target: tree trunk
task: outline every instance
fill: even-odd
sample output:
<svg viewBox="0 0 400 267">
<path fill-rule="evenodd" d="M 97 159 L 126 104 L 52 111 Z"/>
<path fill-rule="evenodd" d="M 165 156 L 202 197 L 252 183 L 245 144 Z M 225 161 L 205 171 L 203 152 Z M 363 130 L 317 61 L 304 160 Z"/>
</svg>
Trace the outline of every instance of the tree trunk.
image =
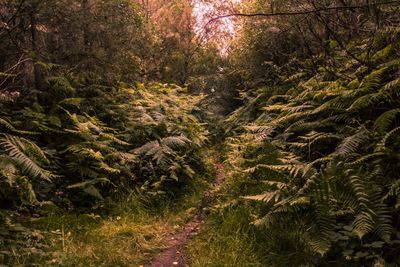
<svg viewBox="0 0 400 267">
<path fill-rule="evenodd" d="M 43 75 L 43 72 L 41 67 L 38 63 L 39 59 L 39 52 L 37 42 L 37 31 L 36 27 L 37 27 L 36 17 L 35 10 L 30 11 L 31 37 L 31 48 L 33 56 L 33 61 L 34 75 L 35 85 L 36 89 L 40 90 L 44 90 L 45 86 Z"/>
</svg>

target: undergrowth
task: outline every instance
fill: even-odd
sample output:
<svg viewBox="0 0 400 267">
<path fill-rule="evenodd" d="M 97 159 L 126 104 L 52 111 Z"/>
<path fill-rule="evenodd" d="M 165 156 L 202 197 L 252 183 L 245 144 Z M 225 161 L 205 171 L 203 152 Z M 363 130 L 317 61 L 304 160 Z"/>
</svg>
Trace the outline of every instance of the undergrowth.
<svg viewBox="0 0 400 267">
<path fill-rule="evenodd" d="M 226 180 L 221 188 L 217 193 L 216 204 L 210 208 L 210 213 L 199 235 L 193 239 L 186 250 L 189 260 L 189 266 L 199 267 L 202 266 L 264 266 L 265 261 L 263 252 L 267 247 L 268 244 L 257 237 L 263 234 L 262 230 L 256 227 L 252 223 L 252 214 L 258 207 L 252 203 L 243 202 L 240 198 L 243 194 L 254 194 L 262 190 L 257 182 L 245 177 L 234 175 L 231 171 L 229 164 L 225 163 L 225 170 Z M 227 147 L 220 145 L 221 159 L 226 160 Z"/>
<path fill-rule="evenodd" d="M 47 244 L 42 253 L 32 253 L 31 255 L 15 256 L 10 264 L 14 266 L 36 264 L 35 266 L 137 266 L 142 265 L 149 261 L 166 246 L 166 239 L 170 234 L 179 230 L 194 214 L 202 196 L 202 192 L 207 188 L 209 177 L 202 177 L 202 179 L 197 179 L 185 186 L 185 193 L 176 198 L 186 201 L 173 201 L 166 198 L 157 200 L 141 195 L 133 194 L 110 205 L 104 214 L 86 214 L 66 213 L 61 210 L 53 210 L 45 217 L 31 220 L 27 225 L 44 233 L 42 242 Z"/>
</svg>

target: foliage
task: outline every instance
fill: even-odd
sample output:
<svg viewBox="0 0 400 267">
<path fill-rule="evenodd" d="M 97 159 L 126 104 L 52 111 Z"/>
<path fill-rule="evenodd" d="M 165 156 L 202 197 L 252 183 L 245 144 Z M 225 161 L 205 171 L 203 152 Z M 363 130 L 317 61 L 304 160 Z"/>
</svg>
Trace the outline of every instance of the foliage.
<svg viewBox="0 0 400 267">
<path fill-rule="evenodd" d="M 135 191 L 157 196 L 164 195 L 168 198 L 180 194 L 180 188 L 194 178 L 195 170 L 203 170 L 202 161 L 199 155 L 201 146 L 206 142 L 207 133 L 203 126 L 192 113 L 203 96 L 187 99 L 186 89 L 175 85 L 149 84 L 123 85 L 112 87 L 73 88 L 71 84 L 77 84 L 63 77 L 52 77 L 48 82 L 52 89 L 47 93 L 39 94 L 38 102 L 20 109 L 16 106 L 11 106 L 16 109 L 4 114 L 1 121 L 2 131 L 0 142 L 1 189 L 0 199 L 3 209 L 19 211 L 15 218 L 21 217 L 22 211 L 28 218 L 45 216 L 42 205 L 48 203 L 70 210 L 83 211 L 90 209 L 98 209 L 127 193 Z M 6 225 L 5 229 L 2 225 L 1 231 L 7 235 L 13 228 Z M 11 217 L 4 215 L 0 219 L 8 221 Z M 72 92 L 66 95 L 59 93 L 67 90 Z M 94 92 L 98 94 L 91 98 L 87 96 Z M 2 245 L 2 251 L 11 249 Z M 52 95 L 53 103 L 49 100 Z"/>
<path fill-rule="evenodd" d="M 377 1 L 253 0 L 249 1 L 121 0 L 98 1 L 94 0 L 13 0 L 0 3 L 0 170 L 0 264 L 24 265 L 33 257 L 47 264 L 63 264 L 73 257 L 72 264 L 126 264 L 121 258 L 138 258 L 141 265 L 148 246 L 152 252 L 161 247 L 162 239 L 158 232 L 167 232 L 149 205 L 142 205 L 144 200 L 156 205 L 180 202 L 190 205 L 181 197 L 201 178 L 196 174 L 205 172 L 202 150 L 207 141 L 208 131 L 199 118 L 209 120 L 214 142 L 226 138 L 229 151 L 226 162 L 232 172 L 204 234 L 190 248 L 193 265 L 238 266 L 254 265 L 267 266 L 397 266 L 400 240 L 399 217 L 400 79 L 400 39 L 398 2 L 381 0 Z M 122 221 L 102 218 L 120 200 L 133 207 Z M 213 16 L 227 12 L 237 13 L 210 21 L 203 33 L 200 25 Z M 224 116 L 241 104 L 222 124 L 214 113 Z M 191 95 L 184 88 L 171 83 L 190 83 Z M 213 263 L 205 251 L 210 247 L 215 249 Z M 48 253 L 56 243 L 62 255 Z M 65 237 L 64 226 L 69 224 L 73 233 Z M 70 255 L 82 249 L 82 254 L 75 258 Z M 131 195 L 139 195 L 138 200 L 130 202 Z M 239 25 L 237 17 L 249 19 Z M 193 213 L 179 217 L 181 223 Z M 96 259 L 96 252 L 108 259 Z M 149 230 L 148 222 L 159 230 Z M 199 107 L 205 107 L 211 112 L 207 114 Z M 238 88 L 243 89 L 240 100 Z"/>
<path fill-rule="evenodd" d="M 336 66 L 337 78 L 333 79 L 323 68 L 315 75 L 294 74 L 300 77 L 295 84 L 291 78 L 281 86 L 286 93 L 282 96 L 274 95 L 268 87 L 248 92 L 246 96 L 250 99 L 246 105 L 234 112 L 228 120 L 228 132 L 233 133 L 228 142 L 231 147 L 229 160 L 237 174 L 259 181 L 261 189 L 266 184 L 268 188 L 253 195 L 245 196 L 244 199 L 261 203 L 264 207 L 259 213 L 255 224 L 266 227 L 268 231 L 274 231 L 282 225 L 292 224 L 283 235 L 300 235 L 300 241 L 293 239 L 288 242 L 301 242 L 307 265 L 330 266 L 328 262 L 333 262 L 337 265 L 352 264 L 356 266 L 364 266 L 383 261 L 390 266 L 398 264 L 399 229 L 398 224 L 399 194 L 397 185 L 399 177 L 399 150 L 398 109 L 400 105 L 398 95 L 399 84 L 397 77 L 399 66 L 394 56 L 387 55 L 372 69 L 361 74 L 352 72 L 354 68 Z M 387 48 L 398 53 L 398 35 L 387 37 Z M 270 251 L 269 258 L 284 257 L 286 251 Z M 335 56 L 343 57 L 341 65 L 346 66 L 345 60 L 352 61 L 351 57 L 343 55 L 339 50 Z M 381 58 L 382 50 L 372 49 L 371 53 Z M 272 162 L 273 155 L 277 155 L 277 160 Z"/>
</svg>

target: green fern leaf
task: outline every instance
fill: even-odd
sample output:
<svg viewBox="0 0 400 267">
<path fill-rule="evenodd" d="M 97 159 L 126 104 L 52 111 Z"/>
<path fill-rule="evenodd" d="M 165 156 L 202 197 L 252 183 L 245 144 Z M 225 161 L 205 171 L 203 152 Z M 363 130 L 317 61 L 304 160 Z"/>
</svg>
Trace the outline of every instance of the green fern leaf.
<svg viewBox="0 0 400 267">
<path fill-rule="evenodd" d="M 365 155 L 363 156 L 350 163 L 349 163 L 345 165 L 352 166 L 363 164 L 371 160 L 381 157 L 385 155 L 385 153 L 381 152 L 376 152 L 371 154 Z"/>
<path fill-rule="evenodd" d="M 357 152 L 361 147 L 364 144 L 368 142 L 370 138 L 369 133 L 369 132 L 365 130 L 361 130 L 353 135 L 344 139 L 341 144 L 340 144 L 336 150 L 337 155 L 345 156 L 349 155 L 349 154 Z"/>
<path fill-rule="evenodd" d="M 273 201 L 275 202 L 279 200 L 280 196 L 280 190 L 272 192 L 268 192 L 258 195 L 250 196 L 246 196 L 242 197 L 243 199 L 255 201 L 262 202 L 269 202 Z"/>
<path fill-rule="evenodd" d="M 370 212 L 362 211 L 361 213 L 356 216 L 352 224 L 353 228 L 353 233 L 357 235 L 360 239 L 365 235 L 371 232 L 374 228 L 375 223 L 373 217 L 373 216 Z"/>
<path fill-rule="evenodd" d="M 389 141 L 395 136 L 399 134 L 400 134 L 400 127 L 398 127 L 394 129 L 387 133 L 384 137 L 379 143 L 377 146 L 383 148 L 381 147 L 385 147 L 387 146 Z"/>
<path fill-rule="evenodd" d="M 4 135 L 4 136 L 0 141 L 0 145 L 4 150 L 4 151 L 21 169 L 32 177 L 39 177 L 46 180 L 51 181 L 52 175 L 47 171 L 41 168 L 37 163 L 24 153 L 24 149 L 27 149 L 24 143 L 28 145 L 36 150 L 40 149 L 33 143 L 26 140 L 22 140 L 17 137 L 8 135 Z M 44 156 L 43 152 L 38 153 L 42 156 Z"/>
<path fill-rule="evenodd" d="M 378 133 L 382 134 L 388 130 L 393 123 L 396 118 L 400 113 L 400 108 L 396 109 L 394 109 L 387 111 L 381 115 L 376 119 L 374 124 L 374 128 Z"/>
<path fill-rule="evenodd" d="M 386 67 L 379 69 L 372 72 L 364 78 L 358 90 L 359 91 L 365 92 L 369 92 L 377 89 L 382 86 L 381 85 L 382 77 L 387 70 L 389 68 Z"/>
</svg>

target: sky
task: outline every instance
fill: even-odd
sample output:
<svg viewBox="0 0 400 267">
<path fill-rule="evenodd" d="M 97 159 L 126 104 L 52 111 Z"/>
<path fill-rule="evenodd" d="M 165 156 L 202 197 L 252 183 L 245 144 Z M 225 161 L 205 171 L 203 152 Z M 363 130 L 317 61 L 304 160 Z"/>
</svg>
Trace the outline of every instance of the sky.
<svg viewBox="0 0 400 267">
<path fill-rule="evenodd" d="M 216 6 L 225 4 L 229 5 L 236 4 L 240 2 L 240 0 L 234 0 L 226 1 L 222 0 L 213 2 L 202 0 L 195 0 L 194 3 L 193 12 L 196 19 L 195 29 L 196 33 L 200 35 L 204 35 L 206 30 L 205 26 L 210 19 L 216 16 L 225 14 L 230 13 L 228 9 L 217 9 Z M 225 18 L 215 23 L 212 27 L 211 38 L 214 34 L 215 38 L 212 40 L 217 40 L 218 46 L 222 54 L 226 54 L 228 52 L 231 41 L 235 37 L 236 33 L 236 29 L 234 21 L 232 18 Z M 210 37 L 209 35 L 206 37 Z"/>
</svg>

